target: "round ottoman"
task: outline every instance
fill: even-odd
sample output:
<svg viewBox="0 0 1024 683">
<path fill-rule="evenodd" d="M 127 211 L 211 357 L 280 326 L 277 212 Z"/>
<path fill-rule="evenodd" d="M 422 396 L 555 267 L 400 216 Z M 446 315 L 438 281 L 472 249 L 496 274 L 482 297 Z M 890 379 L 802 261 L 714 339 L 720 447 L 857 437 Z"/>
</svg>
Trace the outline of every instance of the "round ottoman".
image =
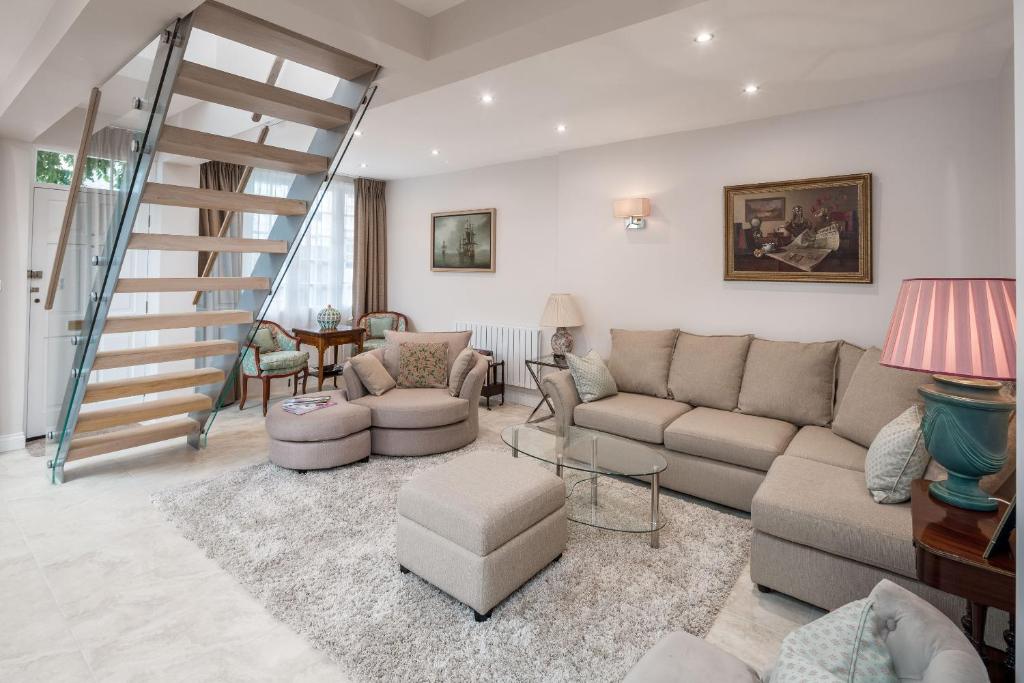
<svg viewBox="0 0 1024 683">
<path fill-rule="evenodd" d="M 320 394 L 330 396 L 337 404 L 301 415 L 294 415 L 283 410 L 281 403 L 271 407 L 265 421 L 267 431 L 270 438 L 269 459 L 279 466 L 300 471 L 331 468 L 355 462 L 368 460 L 370 453 L 370 436 L 371 414 L 368 408 L 348 402 L 343 391 L 333 391 Z"/>
</svg>

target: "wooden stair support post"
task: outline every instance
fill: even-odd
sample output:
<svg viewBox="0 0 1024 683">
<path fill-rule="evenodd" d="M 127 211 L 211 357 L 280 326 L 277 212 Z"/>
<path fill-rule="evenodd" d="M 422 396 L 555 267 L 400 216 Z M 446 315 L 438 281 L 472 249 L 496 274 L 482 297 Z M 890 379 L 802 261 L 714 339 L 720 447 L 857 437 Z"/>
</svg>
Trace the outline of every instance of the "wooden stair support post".
<svg viewBox="0 0 1024 683">
<path fill-rule="evenodd" d="M 208 340 L 111 351 L 98 351 L 91 369 L 97 370 L 192 359 L 222 355 L 236 355 L 238 351 L 238 343 L 230 340 Z"/>
<path fill-rule="evenodd" d="M 269 73 L 266 82 L 269 85 L 276 85 L 285 61 L 284 57 L 276 56 Z M 252 114 L 252 121 L 258 123 L 262 118 L 263 114 L 257 112 Z"/>
<path fill-rule="evenodd" d="M 193 27 L 264 51 L 347 80 L 354 80 L 375 70 L 378 65 L 308 37 L 299 34 L 218 2 L 207 1 L 196 10 Z"/>
<path fill-rule="evenodd" d="M 111 432 L 72 437 L 66 461 L 71 461 L 111 452 L 162 441 L 181 436 L 187 436 L 200 430 L 200 424 L 191 418 L 183 417 L 150 424 L 131 427 Z"/>
<path fill-rule="evenodd" d="M 137 250 L 230 252 L 235 253 L 270 253 L 285 254 L 288 250 L 288 243 L 284 240 L 272 240 L 248 238 L 142 233 L 134 233 L 131 237 L 128 248 Z"/>
<path fill-rule="evenodd" d="M 270 282 L 268 277 L 195 277 L 193 278 L 122 278 L 117 283 L 115 292 L 120 293 L 171 292 L 212 291 L 257 290 L 270 290 Z"/>
<path fill-rule="evenodd" d="M 243 324 L 251 324 L 254 318 L 253 313 L 247 310 L 223 310 L 221 311 L 202 311 L 162 314 L 144 314 L 140 315 L 108 317 L 103 333 L 135 332 L 196 327 L 217 326 Z"/>
<path fill-rule="evenodd" d="M 175 93 L 205 101 L 252 112 L 257 112 L 281 119 L 328 130 L 334 129 L 347 124 L 351 121 L 353 113 L 350 108 L 312 97 L 192 62 L 184 61 L 181 66 L 175 85 Z"/>
<path fill-rule="evenodd" d="M 52 310 L 65 254 L 68 243 L 79 190 L 84 172 L 91 137 L 101 96 L 101 91 L 95 87 L 91 91 L 85 121 L 72 175 L 71 182 L 49 280 L 48 288 L 44 306 L 45 310 Z"/>
<path fill-rule="evenodd" d="M 217 368 L 207 367 L 177 372 L 173 372 L 88 384 L 83 402 L 92 403 L 172 390 L 206 385 L 221 382 L 225 377 L 224 371 Z"/>
<path fill-rule="evenodd" d="M 125 405 L 80 412 L 75 431 L 76 434 L 101 430 L 107 428 L 149 420 L 212 409 L 212 399 L 204 394 L 192 394 L 187 396 L 167 398 L 130 405 Z"/>
</svg>

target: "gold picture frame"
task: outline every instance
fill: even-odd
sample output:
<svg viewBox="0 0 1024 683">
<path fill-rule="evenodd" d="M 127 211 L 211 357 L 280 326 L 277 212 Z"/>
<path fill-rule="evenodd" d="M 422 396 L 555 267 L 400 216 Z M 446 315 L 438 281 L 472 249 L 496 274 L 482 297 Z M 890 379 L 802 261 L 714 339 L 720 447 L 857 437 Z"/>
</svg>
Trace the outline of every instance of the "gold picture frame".
<svg viewBox="0 0 1024 683">
<path fill-rule="evenodd" d="M 731 281 L 786 281 L 828 283 L 872 283 L 871 173 L 855 174 L 730 186 L 724 187 L 724 279 Z M 784 220 L 778 220 L 777 206 L 784 206 Z"/>
<path fill-rule="evenodd" d="M 496 208 L 431 213 L 431 229 L 430 268 L 432 272 L 495 272 L 496 240 Z"/>
</svg>

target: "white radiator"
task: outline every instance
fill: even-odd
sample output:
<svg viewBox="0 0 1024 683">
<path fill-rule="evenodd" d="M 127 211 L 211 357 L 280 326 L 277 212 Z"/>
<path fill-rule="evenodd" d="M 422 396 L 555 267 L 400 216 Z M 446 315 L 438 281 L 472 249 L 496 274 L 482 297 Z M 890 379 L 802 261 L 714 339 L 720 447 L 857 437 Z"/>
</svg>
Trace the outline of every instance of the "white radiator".
<svg viewBox="0 0 1024 683">
<path fill-rule="evenodd" d="M 536 389 L 525 365 L 525 361 L 537 358 L 541 352 L 541 330 L 537 328 L 467 322 L 455 322 L 455 329 L 459 331 L 470 330 L 472 334 L 470 345 L 479 349 L 486 349 L 493 352 L 496 361 L 505 361 L 505 370 L 506 384 L 529 389 Z"/>
</svg>

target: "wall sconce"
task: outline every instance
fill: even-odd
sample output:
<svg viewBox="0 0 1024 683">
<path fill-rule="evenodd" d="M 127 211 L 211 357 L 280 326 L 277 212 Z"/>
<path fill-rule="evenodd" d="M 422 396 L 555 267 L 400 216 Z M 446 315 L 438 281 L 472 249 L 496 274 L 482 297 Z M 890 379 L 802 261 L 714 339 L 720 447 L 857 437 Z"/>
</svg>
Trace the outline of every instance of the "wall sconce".
<svg viewBox="0 0 1024 683">
<path fill-rule="evenodd" d="M 613 211 L 615 218 L 626 218 L 625 225 L 626 229 L 641 229 L 645 227 L 645 217 L 650 215 L 650 200 L 647 198 L 630 198 L 615 200 Z"/>
</svg>

